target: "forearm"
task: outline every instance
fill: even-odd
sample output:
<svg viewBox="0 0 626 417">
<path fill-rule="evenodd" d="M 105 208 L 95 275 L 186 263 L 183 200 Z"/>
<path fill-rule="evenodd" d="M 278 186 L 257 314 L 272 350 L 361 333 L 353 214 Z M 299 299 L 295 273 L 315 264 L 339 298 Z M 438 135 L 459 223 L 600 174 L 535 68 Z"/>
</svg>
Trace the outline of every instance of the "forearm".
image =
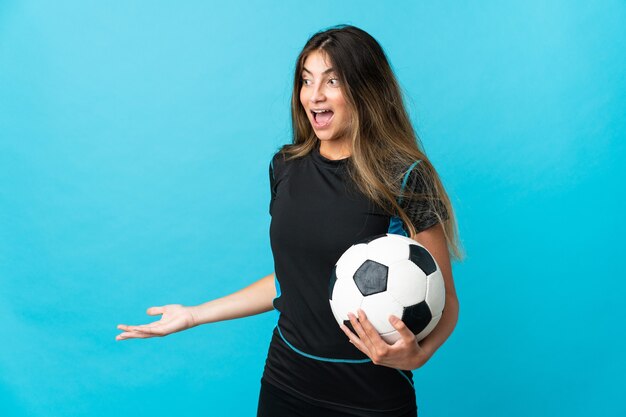
<svg viewBox="0 0 626 417">
<path fill-rule="evenodd" d="M 244 317 L 258 314 L 269 311 L 273 309 L 273 301 L 276 296 L 274 272 L 240 290 L 226 296 L 196 306 L 190 307 L 194 320 L 194 325 L 197 325 Z"/>
<path fill-rule="evenodd" d="M 458 321 L 459 307 L 458 299 L 455 297 L 447 297 L 444 310 L 441 319 L 433 331 L 425 338 L 419 342 L 420 347 L 425 351 L 425 360 L 430 359 L 438 348 L 447 340 L 453 331 Z"/>
</svg>

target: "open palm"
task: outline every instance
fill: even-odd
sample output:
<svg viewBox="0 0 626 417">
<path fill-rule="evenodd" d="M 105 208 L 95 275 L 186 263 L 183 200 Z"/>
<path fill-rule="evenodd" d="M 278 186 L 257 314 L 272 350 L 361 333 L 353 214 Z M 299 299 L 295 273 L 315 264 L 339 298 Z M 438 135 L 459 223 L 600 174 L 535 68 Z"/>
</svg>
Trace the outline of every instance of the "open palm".
<svg viewBox="0 0 626 417">
<path fill-rule="evenodd" d="M 153 316 L 162 315 L 160 319 L 151 323 L 142 325 L 132 325 L 120 324 L 116 327 L 124 332 L 116 336 L 116 340 L 121 340 L 137 338 L 161 337 L 172 333 L 187 329 L 194 326 L 194 318 L 189 308 L 179 304 L 171 304 L 159 307 L 151 307 L 147 309 L 147 314 Z"/>
</svg>

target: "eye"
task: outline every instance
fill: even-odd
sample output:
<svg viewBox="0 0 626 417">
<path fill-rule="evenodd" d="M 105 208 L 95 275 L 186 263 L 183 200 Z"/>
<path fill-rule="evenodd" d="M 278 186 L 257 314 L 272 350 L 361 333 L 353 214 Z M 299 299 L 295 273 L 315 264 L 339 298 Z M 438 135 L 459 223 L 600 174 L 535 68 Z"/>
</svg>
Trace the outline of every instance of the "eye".
<svg viewBox="0 0 626 417">
<path fill-rule="evenodd" d="M 310 80 L 302 78 L 301 79 L 301 83 L 305 85 L 308 85 L 307 82 L 310 81 Z"/>
<path fill-rule="evenodd" d="M 334 81 L 336 82 L 331 84 L 333 85 L 338 85 L 339 81 L 337 78 L 333 78 L 329 79 L 329 82 Z"/>
</svg>

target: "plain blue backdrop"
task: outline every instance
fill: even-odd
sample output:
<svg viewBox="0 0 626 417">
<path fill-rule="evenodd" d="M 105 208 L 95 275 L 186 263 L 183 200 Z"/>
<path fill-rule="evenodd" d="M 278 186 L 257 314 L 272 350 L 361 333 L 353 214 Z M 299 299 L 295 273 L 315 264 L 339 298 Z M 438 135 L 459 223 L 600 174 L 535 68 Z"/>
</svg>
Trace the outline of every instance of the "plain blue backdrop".
<svg viewBox="0 0 626 417">
<path fill-rule="evenodd" d="M 162 338 L 116 342 L 117 323 L 140 324 L 154 320 L 144 312 L 148 307 L 171 303 L 198 304 L 242 288 L 274 270 L 269 241 L 269 160 L 278 146 L 290 140 L 289 104 L 294 62 L 305 42 L 314 32 L 339 23 L 353 24 L 371 33 L 383 46 L 403 88 L 412 120 L 454 203 L 468 259 L 453 266 L 460 306 L 460 320 L 451 338 L 415 376 L 420 416 L 624 416 L 626 407 L 617 397 L 624 393 L 625 287 L 622 268 L 625 229 L 624 168 L 626 129 L 626 5 L 623 1 L 395 2 L 372 1 L 318 2 L 110 2 L 1 0 L 0 7 L 0 396 L 1 416 L 79 416 L 254 415 L 260 379 L 275 317 L 273 313 L 201 327 Z"/>
</svg>

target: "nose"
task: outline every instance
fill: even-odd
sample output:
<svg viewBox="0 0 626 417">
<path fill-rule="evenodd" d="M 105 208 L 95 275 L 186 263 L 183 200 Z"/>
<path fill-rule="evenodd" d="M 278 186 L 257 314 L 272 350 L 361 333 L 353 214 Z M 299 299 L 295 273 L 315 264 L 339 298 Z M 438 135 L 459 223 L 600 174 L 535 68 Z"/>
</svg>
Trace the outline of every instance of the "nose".
<svg viewBox="0 0 626 417">
<path fill-rule="evenodd" d="M 325 96 L 323 88 L 324 86 L 320 83 L 318 83 L 313 89 L 312 93 L 310 97 L 310 102 L 315 103 L 319 101 L 325 100 Z"/>
</svg>

